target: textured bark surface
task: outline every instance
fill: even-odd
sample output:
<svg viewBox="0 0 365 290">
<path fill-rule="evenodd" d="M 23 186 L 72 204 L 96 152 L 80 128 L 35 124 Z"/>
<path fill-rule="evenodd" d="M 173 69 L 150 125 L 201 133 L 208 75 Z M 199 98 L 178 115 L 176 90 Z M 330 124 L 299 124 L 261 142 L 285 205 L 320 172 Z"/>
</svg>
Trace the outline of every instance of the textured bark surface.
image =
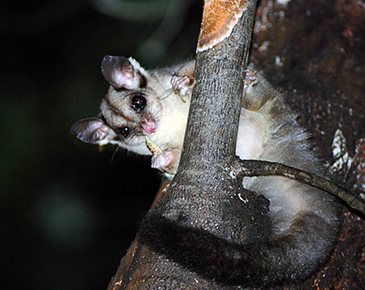
<svg viewBox="0 0 365 290">
<path fill-rule="evenodd" d="M 290 96 L 287 100 L 291 107 L 300 113 L 300 123 L 312 133 L 316 149 L 323 158 L 334 179 L 357 192 L 364 192 L 364 153 L 365 121 L 364 117 L 365 107 L 364 101 L 365 93 L 365 5 L 363 1 L 349 0 L 325 1 L 314 1 L 292 0 L 283 5 L 278 4 L 277 1 L 263 0 L 258 7 L 251 52 L 251 59 L 265 74 L 268 80 Z M 314 277 L 305 282 L 299 289 L 365 289 L 365 224 L 363 215 L 359 215 L 344 208 L 344 225 L 337 247 L 328 264 Z M 336 130 L 341 130 L 336 143 L 340 152 L 335 158 L 333 144 Z M 348 165 L 352 158 L 352 165 Z"/>
<path fill-rule="evenodd" d="M 199 269 L 191 271 L 182 263 L 176 262 L 180 257 L 167 259 L 175 254 L 168 248 L 158 245 L 174 237 L 173 233 L 177 231 L 187 235 L 193 239 L 205 238 L 217 243 L 223 239 L 238 243 L 249 242 L 261 235 L 265 235 L 266 217 L 262 212 L 267 210 L 267 200 L 252 193 L 247 193 L 247 198 L 251 200 L 245 205 L 238 197 L 238 190 L 243 191 L 241 181 L 228 175 L 235 159 L 235 151 L 243 85 L 244 69 L 247 63 L 256 1 L 248 3 L 248 8 L 228 38 L 211 49 L 198 54 L 195 75 L 197 82 L 194 88 L 185 142 L 178 172 L 166 192 L 154 208 L 149 213 L 146 220 L 142 221 L 141 228 L 133 245 L 121 264 L 116 275 L 111 282 L 108 289 L 134 289 L 139 287 L 145 289 L 178 289 L 182 288 L 207 289 L 232 289 L 206 277 L 202 277 Z M 205 230 L 205 237 L 201 235 L 201 230 Z M 154 236 L 162 241 L 156 242 Z M 190 239 L 187 243 L 193 243 Z"/>
<path fill-rule="evenodd" d="M 323 158 L 333 178 L 358 192 L 365 189 L 365 159 L 365 122 L 364 118 L 365 72 L 365 6 L 362 1 L 348 0 L 327 1 L 303 0 L 282 1 L 264 0 L 259 4 L 254 34 L 251 59 L 265 74 L 267 79 L 291 97 L 286 100 L 300 115 L 299 122 L 311 132 L 318 152 Z M 229 289 L 198 277 L 177 264 L 167 260 L 140 244 L 137 238 L 124 258 L 108 289 L 135 289 L 139 287 L 147 289 L 171 289 L 176 288 L 213 289 Z M 296 287 L 278 287 L 275 289 L 365 289 L 365 229 L 364 216 L 360 216 L 344 207 L 344 226 L 335 250 L 325 267 L 312 277 Z M 211 154 L 207 155 L 204 163 L 196 161 L 201 146 L 188 139 L 191 146 L 184 146 L 189 159 L 182 159 L 183 166 L 188 166 L 192 162 L 199 170 L 195 172 L 178 172 L 183 181 L 182 188 L 175 181 L 172 185 L 173 193 L 163 200 L 153 211 L 175 220 L 181 219 L 181 207 L 183 212 L 193 212 L 192 207 L 201 207 L 198 196 L 199 190 L 207 186 L 225 195 L 224 188 L 228 185 L 221 182 L 215 183 L 225 173 L 222 168 L 210 167 L 210 179 L 206 178 L 206 168 L 211 160 L 231 155 L 232 146 L 225 146 L 224 152 L 216 148 L 210 148 Z M 216 200 L 207 196 L 206 205 L 199 216 L 183 216 L 189 221 L 194 220 L 197 227 L 206 229 L 223 238 L 231 228 L 220 231 L 211 224 L 202 222 L 220 213 L 209 210 L 217 207 Z M 236 129 L 221 128 L 221 134 L 233 136 Z M 333 140 L 337 131 L 337 138 L 338 155 L 334 156 Z M 196 107 L 201 110 L 206 109 L 204 102 L 199 98 Z M 230 109 L 224 108 L 221 114 L 227 114 L 232 118 L 236 118 L 235 114 L 230 114 Z M 202 130 L 207 130 L 204 125 L 207 120 L 202 121 L 193 119 L 189 122 L 201 122 Z M 189 135 L 195 135 L 198 127 L 191 126 Z M 219 76 L 226 76 L 225 68 L 222 64 Z M 190 196 L 192 202 L 187 206 L 185 202 L 186 196 Z M 196 73 L 204 75 L 211 73 L 202 69 Z M 240 223 L 247 223 L 249 218 L 244 216 Z M 174 203 L 179 204 L 179 211 L 174 207 Z M 215 120 L 210 118 L 209 122 L 214 125 Z M 249 235 L 242 238 L 249 241 Z M 264 208 L 263 203 L 257 202 Z M 229 163 L 230 159 L 223 161 Z"/>
</svg>

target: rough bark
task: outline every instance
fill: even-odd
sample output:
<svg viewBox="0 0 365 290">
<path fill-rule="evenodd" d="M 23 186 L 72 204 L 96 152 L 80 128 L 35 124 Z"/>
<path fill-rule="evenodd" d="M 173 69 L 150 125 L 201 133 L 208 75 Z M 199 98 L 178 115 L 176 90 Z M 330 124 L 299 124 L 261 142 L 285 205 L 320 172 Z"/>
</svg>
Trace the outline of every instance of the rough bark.
<svg viewBox="0 0 365 290">
<path fill-rule="evenodd" d="M 332 179 L 357 193 L 364 192 L 364 168 L 365 106 L 363 101 L 365 93 L 365 45 L 365 9 L 363 1 L 347 0 L 328 1 L 306 0 L 290 0 L 283 4 L 270 0 L 262 0 L 258 8 L 252 44 L 251 59 L 265 74 L 270 81 L 291 97 L 286 100 L 300 115 L 299 121 L 312 133 L 316 150 L 327 165 Z M 364 215 L 347 208 L 344 211 L 344 226 L 337 247 L 328 264 L 316 275 L 294 289 L 365 289 L 365 228 Z M 335 158 L 333 144 L 336 129 L 343 133 L 338 138 L 339 155 Z"/>
<path fill-rule="evenodd" d="M 230 175 L 235 158 L 235 151 L 243 86 L 244 68 L 246 67 L 256 5 L 256 1 L 249 1 L 247 10 L 234 28 L 231 35 L 213 48 L 198 54 L 195 76 L 197 82 L 194 88 L 186 135 L 179 169 L 168 189 L 157 204 L 148 214 L 146 220 L 142 221 L 141 228 L 129 252 L 123 260 L 116 275 L 111 282 L 108 289 L 156 289 L 173 289 L 187 287 L 197 289 L 232 289 L 222 283 L 217 283 L 208 277 L 201 277 L 199 269 L 189 270 L 173 257 L 173 253 L 163 247 L 156 250 L 159 246 L 155 239 L 170 239 L 175 231 L 185 233 L 192 239 L 200 239 L 203 230 L 206 239 L 219 239 L 240 243 L 252 241 L 261 235 L 266 235 L 266 216 L 261 213 L 267 212 L 268 200 L 247 191 L 246 196 L 251 202 L 244 204 L 238 197 L 238 191 L 243 192 L 241 182 Z"/>
<path fill-rule="evenodd" d="M 364 31 L 364 6 L 358 1 L 347 0 L 329 1 L 312 1 L 294 0 L 280 3 L 270 0 L 262 0 L 259 6 L 251 59 L 263 70 L 268 78 L 293 96 L 288 101 L 292 107 L 301 113 L 300 122 L 311 130 L 318 145 L 316 149 L 328 164 L 334 164 L 336 159 L 332 154 L 332 142 L 336 129 L 341 129 L 348 141 L 341 140 L 341 157 L 347 165 L 346 153 L 354 158 L 351 166 L 328 166 L 334 178 L 350 188 L 364 190 L 364 130 L 363 105 L 365 68 Z M 232 198 L 242 188 L 231 180 L 227 174 L 235 142 L 236 126 L 224 126 L 226 116 L 229 124 L 237 124 L 237 101 L 234 95 L 242 89 L 242 80 L 232 80 L 230 69 L 241 64 L 242 56 L 229 58 L 233 64 L 221 61 L 227 56 L 222 54 L 211 64 L 208 51 L 198 55 L 197 86 L 193 99 L 192 111 L 189 121 L 188 132 L 180 169 L 168 191 L 149 215 L 157 217 L 154 222 L 168 225 L 167 220 L 182 225 L 193 224 L 196 229 L 203 229 L 221 238 L 226 238 L 229 232 L 235 231 L 234 241 L 250 241 L 257 233 L 266 234 L 258 225 L 265 226 L 265 220 L 260 220 L 260 213 L 265 212 L 265 200 L 258 199 L 247 191 L 247 195 L 256 205 L 256 209 L 239 207 Z M 116 275 L 112 280 L 108 289 L 155 289 L 191 288 L 198 289 L 233 289 L 228 286 L 219 285 L 192 272 L 155 251 L 145 244 L 146 239 L 138 234 L 128 253 L 123 259 Z M 318 273 L 295 288 L 300 289 L 363 289 L 365 284 L 364 243 L 365 222 L 354 213 L 344 210 L 344 226 L 337 247 L 326 266 Z M 226 76 L 230 77 L 229 83 L 237 86 L 222 90 Z M 225 212 L 227 203 L 241 212 Z M 233 227 L 225 222 L 234 219 L 237 226 Z M 213 140 L 212 147 L 204 141 Z M 275 289 L 294 289 L 289 287 L 278 287 Z M 220 85 L 209 83 L 213 79 Z M 205 90 L 205 94 L 197 94 L 201 90 Z M 246 227 L 244 234 L 239 228 Z M 231 47 L 222 42 L 226 49 Z M 239 76 L 237 70 L 233 77 Z M 216 227 L 219 223 L 225 227 Z M 194 116 L 194 109 L 199 113 Z M 222 94 L 227 96 L 221 99 Z"/>
</svg>

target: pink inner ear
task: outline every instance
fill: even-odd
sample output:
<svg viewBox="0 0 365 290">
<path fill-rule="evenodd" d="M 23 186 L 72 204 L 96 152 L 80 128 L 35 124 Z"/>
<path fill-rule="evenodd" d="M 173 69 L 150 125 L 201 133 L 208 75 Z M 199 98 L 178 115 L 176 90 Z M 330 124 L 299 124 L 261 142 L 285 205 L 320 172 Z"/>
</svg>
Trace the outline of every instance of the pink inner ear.
<svg viewBox="0 0 365 290">
<path fill-rule="evenodd" d="M 125 70 L 121 71 L 115 71 L 114 74 L 114 79 L 116 84 L 121 88 L 123 87 L 128 89 L 132 88 L 134 76 L 133 77 L 133 72 Z"/>
</svg>

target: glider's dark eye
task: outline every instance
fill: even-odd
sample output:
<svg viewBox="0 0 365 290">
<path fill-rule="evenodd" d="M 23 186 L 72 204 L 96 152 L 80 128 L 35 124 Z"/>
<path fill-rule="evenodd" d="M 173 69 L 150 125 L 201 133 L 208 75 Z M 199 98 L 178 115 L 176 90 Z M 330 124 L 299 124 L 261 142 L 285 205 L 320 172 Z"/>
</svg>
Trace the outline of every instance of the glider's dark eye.
<svg viewBox="0 0 365 290">
<path fill-rule="evenodd" d="M 135 111 L 139 112 L 144 109 L 147 103 L 147 101 L 145 97 L 140 95 L 134 95 L 132 99 L 132 105 Z"/>
<path fill-rule="evenodd" d="M 118 128 L 118 132 L 125 138 L 129 135 L 129 131 L 130 131 L 128 127 L 120 127 L 122 128 Z"/>
</svg>

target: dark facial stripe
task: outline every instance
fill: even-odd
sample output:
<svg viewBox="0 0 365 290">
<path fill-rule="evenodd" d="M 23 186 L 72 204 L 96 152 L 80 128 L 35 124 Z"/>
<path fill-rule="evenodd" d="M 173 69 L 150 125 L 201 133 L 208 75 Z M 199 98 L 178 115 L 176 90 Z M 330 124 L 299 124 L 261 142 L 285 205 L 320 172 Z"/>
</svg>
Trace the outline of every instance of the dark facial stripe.
<svg viewBox="0 0 365 290">
<path fill-rule="evenodd" d="M 139 87 L 142 88 L 146 88 L 147 86 L 147 80 L 145 76 L 143 75 L 138 71 L 137 72 L 139 79 Z"/>
</svg>

